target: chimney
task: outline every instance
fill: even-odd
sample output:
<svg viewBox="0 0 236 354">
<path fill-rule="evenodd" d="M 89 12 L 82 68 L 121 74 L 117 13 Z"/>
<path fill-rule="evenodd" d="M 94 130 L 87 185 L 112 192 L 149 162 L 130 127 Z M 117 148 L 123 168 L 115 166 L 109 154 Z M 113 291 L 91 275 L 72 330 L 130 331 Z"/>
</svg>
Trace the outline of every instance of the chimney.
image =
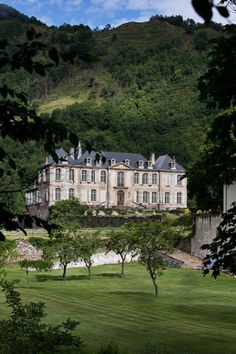
<svg viewBox="0 0 236 354">
<path fill-rule="evenodd" d="M 151 153 L 150 160 L 153 166 L 154 164 L 155 166 L 155 153 Z"/>
<path fill-rule="evenodd" d="M 46 156 L 45 159 L 45 164 L 48 164 L 48 156 Z"/>
<path fill-rule="evenodd" d="M 73 147 L 72 146 L 69 150 L 69 157 L 73 159 L 74 159 L 75 155 L 75 151 Z"/>
<path fill-rule="evenodd" d="M 82 156 L 82 153 L 81 144 L 79 140 L 78 146 L 76 150 L 76 154 L 75 158 L 78 159 Z"/>
</svg>

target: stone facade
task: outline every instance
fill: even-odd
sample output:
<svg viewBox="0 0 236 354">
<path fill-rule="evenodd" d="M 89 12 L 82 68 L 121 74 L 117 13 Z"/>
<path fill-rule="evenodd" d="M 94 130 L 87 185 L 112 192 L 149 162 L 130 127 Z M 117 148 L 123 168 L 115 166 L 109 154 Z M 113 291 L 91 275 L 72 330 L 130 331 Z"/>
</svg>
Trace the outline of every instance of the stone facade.
<svg viewBox="0 0 236 354">
<path fill-rule="evenodd" d="M 141 155 L 132 153 L 102 152 L 100 158 L 96 152 L 85 153 L 72 151 L 68 154 L 62 148 L 57 151 L 59 158 L 59 162 L 55 163 L 50 156 L 45 164 L 40 170 L 36 181 L 33 188 L 26 196 L 26 201 L 31 213 L 41 217 L 46 218 L 48 208 L 59 200 L 71 199 L 76 198 L 82 203 L 95 207 L 113 208 L 115 207 L 138 208 L 145 208 L 165 210 L 183 209 L 187 207 L 187 182 L 186 178 L 182 179 L 185 173 L 183 167 L 178 164 L 175 159 L 167 155 L 160 156 L 156 161 L 153 153 L 149 161 Z"/>
</svg>

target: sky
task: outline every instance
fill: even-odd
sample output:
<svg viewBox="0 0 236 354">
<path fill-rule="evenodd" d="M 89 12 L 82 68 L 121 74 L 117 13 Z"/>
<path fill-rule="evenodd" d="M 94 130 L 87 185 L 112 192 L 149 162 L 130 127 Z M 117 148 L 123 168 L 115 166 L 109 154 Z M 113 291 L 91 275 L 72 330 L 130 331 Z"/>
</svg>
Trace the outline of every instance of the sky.
<svg viewBox="0 0 236 354">
<path fill-rule="evenodd" d="M 197 22 L 203 22 L 193 9 L 191 4 L 191 0 L 109 0 L 111 1 L 103 0 L 3 0 L 1 2 L 13 7 L 19 11 L 30 17 L 34 16 L 49 26 L 54 25 L 58 26 L 67 23 L 72 25 L 81 23 L 89 25 L 92 30 L 97 26 L 102 29 L 106 24 L 111 24 L 112 27 L 116 27 L 123 23 L 132 21 L 141 22 L 149 20 L 151 16 L 156 14 L 167 15 L 182 15 L 184 19 L 188 18 L 192 18 Z M 215 10 L 213 20 L 214 22 L 228 23 L 222 17 L 218 15 Z M 236 21 L 236 13 L 229 18 L 234 24 Z"/>
</svg>

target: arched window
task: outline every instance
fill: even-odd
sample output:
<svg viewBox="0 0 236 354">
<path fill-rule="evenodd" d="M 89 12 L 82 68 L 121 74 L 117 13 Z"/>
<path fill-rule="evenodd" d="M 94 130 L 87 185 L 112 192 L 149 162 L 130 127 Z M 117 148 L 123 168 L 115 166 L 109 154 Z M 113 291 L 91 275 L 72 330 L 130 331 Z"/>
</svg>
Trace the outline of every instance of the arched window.
<svg viewBox="0 0 236 354">
<path fill-rule="evenodd" d="M 74 193 L 74 189 L 72 188 L 70 189 L 69 190 L 69 200 L 75 199 L 74 198 L 75 194 Z"/>
<path fill-rule="evenodd" d="M 101 171 L 101 182 L 106 183 L 106 171 Z"/>
<path fill-rule="evenodd" d="M 152 203 L 157 203 L 157 192 L 152 192 Z"/>
<path fill-rule="evenodd" d="M 62 169 L 58 168 L 57 167 L 55 177 L 56 181 L 60 181 L 61 179 L 61 170 Z"/>
<path fill-rule="evenodd" d="M 95 170 L 92 170 L 91 173 L 91 182 L 95 182 Z"/>
<path fill-rule="evenodd" d="M 83 182 L 87 181 L 87 171 L 86 170 L 82 170 L 82 180 Z"/>
<path fill-rule="evenodd" d="M 123 187 L 124 185 L 124 172 L 118 172 L 117 177 L 117 184 L 119 187 Z"/>
<path fill-rule="evenodd" d="M 143 203 L 149 203 L 149 192 L 145 191 L 143 193 Z"/>
<path fill-rule="evenodd" d="M 57 201 L 61 200 L 61 188 L 56 188 L 55 191 L 55 200 Z"/>
<path fill-rule="evenodd" d="M 74 169 L 69 169 L 69 181 L 75 182 L 74 181 Z"/>
<path fill-rule="evenodd" d="M 144 184 L 148 184 L 148 174 L 146 173 L 144 173 L 142 177 L 142 183 Z"/>
<path fill-rule="evenodd" d="M 170 194 L 171 193 L 167 192 L 165 194 L 165 203 L 168 203 L 166 204 L 170 203 Z"/>
<path fill-rule="evenodd" d="M 181 204 L 182 202 L 182 193 L 177 193 L 177 204 Z"/>
<path fill-rule="evenodd" d="M 157 185 L 157 174 L 152 174 L 152 184 Z"/>
<path fill-rule="evenodd" d="M 134 184 L 139 184 L 139 173 L 134 173 Z"/>
<path fill-rule="evenodd" d="M 94 202 L 96 201 L 96 190 L 94 189 L 92 190 L 91 191 L 91 201 Z"/>
</svg>

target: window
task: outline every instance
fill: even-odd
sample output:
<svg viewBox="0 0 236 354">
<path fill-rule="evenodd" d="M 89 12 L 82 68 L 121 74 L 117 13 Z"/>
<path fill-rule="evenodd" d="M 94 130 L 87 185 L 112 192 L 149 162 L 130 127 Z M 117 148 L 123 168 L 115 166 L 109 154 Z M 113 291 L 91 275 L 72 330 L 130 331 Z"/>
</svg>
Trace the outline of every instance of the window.
<svg viewBox="0 0 236 354">
<path fill-rule="evenodd" d="M 111 165 L 115 164 L 116 162 L 116 160 L 115 159 L 111 159 Z"/>
<path fill-rule="evenodd" d="M 152 174 L 152 184 L 157 185 L 157 174 Z"/>
<path fill-rule="evenodd" d="M 164 185 L 166 186 L 170 186 L 170 176 L 171 175 L 167 174 L 165 175 L 164 176 Z"/>
<path fill-rule="evenodd" d="M 91 172 L 91 182 L 95 182 L 95 172 L 93 169 Z"/>
<path fill-rule="evenodd" d="M 136 203 L 139 203 L 139 192 L 137 190 L 136 195 Z"/>
<path fill-rule="evenodd" d="M 124 185 L 124 173 L 122 172 L 118 172 L 117 178 L 118 176 L 117 180 L 117 184 L 119 187 L 123 187 Z"/>
<path fill-rule="evenodd" d="M 182 178 L 181 180 L 182 175 L 177 175 L 177 186 L 182 186 Z"/>
<path fill-rule="evenodd" d="M 106 183 L 106 171 L 101 171 L 101 182 Z"/>
<path fill-rule="evenodd" d="M 139 173 L 134 173 L 134 184 L 139 184 Z"/>
<path fill-rule="evenodd" d="M 144 191 L 143 194 L 143 203 L 149 203 L 149 192 Z"/>
<path fill-rule="evenodd" d="M 94 189 L 92 190 L 91 191 L 91 201 L 94 202 L 96 201 L 96 190 Z"/>
<path fill-rule="evenodd" d="M 170 194 L 171 193 L 167 192 L 165 194 L 165 203 L 169 204 L 170 202 Z"/>
<path fill-rule="evenodd" d="M 143 168 L 144 164 L 143 160 L 139 160 L 139 168 Z"/>
<path fill-rule="evenodd" d="M 144 173 L 142 177 L 142 183 L 144 184 L 148 184 L 148 174 L 146 173 Z"/>
<path fill-rule="evenodd" d="M 87 159 L 87 165 L 92 165 L 92 159 L 93 158 L 89 157 Z"/>
<path fill-rule="evenodd" d="M 177 204 L 181 204 L 182 202 L 182 193 L 177 193 Z"/>
<path fill-rule="evenodd" d="M 152 192 L 152 203 L 157 203 L 157 192 Z"/>
<path fill-rule="evenodd" d="M 125 159 L 125 163 L 126 165 L 130 165 L 130 160 L 129 159 Z"/>
<path fill-rule="evenodd" d="M 56 201 L 61 200 L 61 189 L 60 188 L 56 188 L 55 191 L 55 199 Z"/>
<path fill-rule="evenodd" d="M 74 189 L 72 188 L 70 189 L 69 190 L 69 198 L 70 200 L 74 199 Z"/>
<path fill-rule="evenodd" d="M 74 181 L 74 170 L 73 169 L 69 169 L 69 181 L 75 182 Z"/>
<path fill-rule="evenodd" d="M 60 181 L 61 179 L 61 169 L 59 168 L 56 169 L 56 173 L 55 177 L 56 181 Z"/>
<path fill-rule="evenodd" d="M 87 181 L 87 171 L 86 170 L 82 170 L 82 180 L 83 182 Z"/>
<path fill-rule="evenodd" d="M 152 161 L 148 161 L 148 168 L 150 169 L 151 168 L 152 169 L 153 168 Z"/>
</svg>

